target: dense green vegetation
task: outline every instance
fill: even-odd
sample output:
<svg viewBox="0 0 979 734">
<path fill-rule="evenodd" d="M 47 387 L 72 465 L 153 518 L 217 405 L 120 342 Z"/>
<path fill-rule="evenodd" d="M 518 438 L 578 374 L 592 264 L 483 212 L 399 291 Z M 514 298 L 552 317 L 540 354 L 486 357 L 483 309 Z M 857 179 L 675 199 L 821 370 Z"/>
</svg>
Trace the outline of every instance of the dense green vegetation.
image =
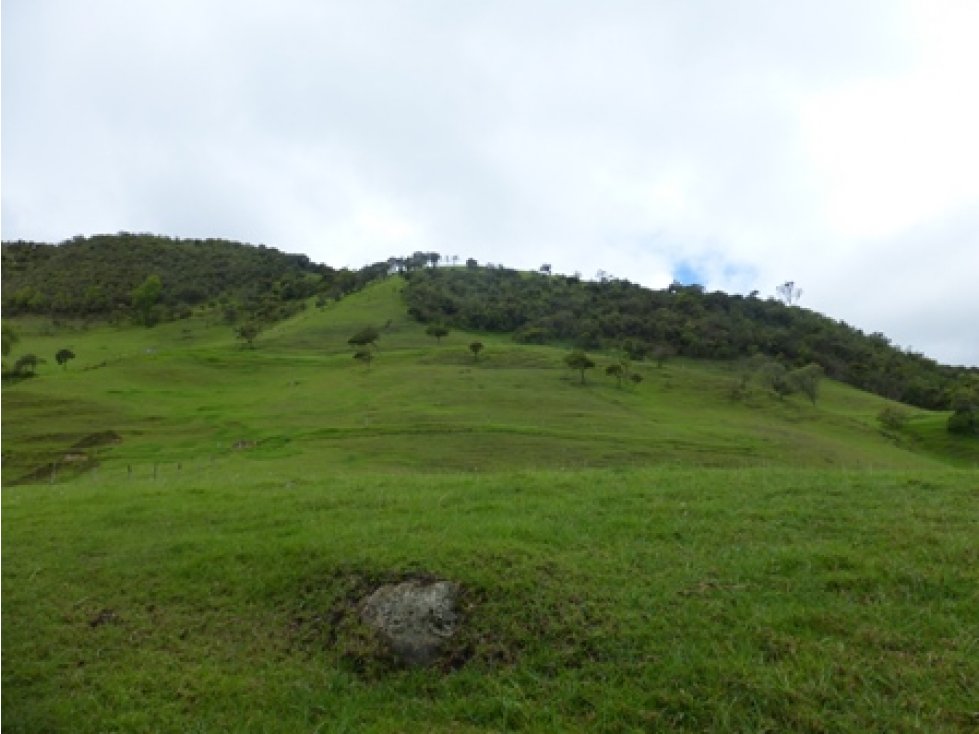
<svg viewBox="0 0 979 734">
<path fill-rule="evenodd" d="M 313 294 L 333 300 L 387 274 L 388 263 L 376 264 L 355 272 L 314 264 L 304 255 L 290 255 L 262 245 L 256 247 L 218 239 L 184 240 L 145 234 L 122 233 L 115 235 L 80 236 L 58 245 L 29 242 L 3 242 L 2 255 L 3 312 L 6 317 L 23 314 L 48 315 L 61 319 L 82 318 L 111 318 L 116 321 L 132 318 L 144 325 L 189 316 L 192 308 L 207 305 L 218 308 L 231 324 L 245 318 L 274 321 L 295 313 Z"/>
<path fill-rule="evenodd" d="M 420 321 L 442 323 L 461 329 L 512 333 L 518 342 L 532 344 L 564 343 L 587 349 L 623 348 L 633 359 L 668 352 L 693 357 L 730 360 L 763 353 L 795 368 L 811 363 L 820 365 L 830 377 L 908 404 L 935 409 L 949 409 L 957 392 L 967 391 L 975 405 L 979 370 L 941 365 L 923 355 L 898 349 L 882 333 L 867 335 L 853 327 L 808 310 L 789 306 L 779 300 L 704 291 L 700 286 L 673 286 L 664 290 L 652 290 L 621 280 L 586 282 L 576 278 L 495 268 L 468 267 L 419 270 L 408 273 L 409 285 L 406 297 L 410 313 Z"/>
<path fill-rule="evenodd" d="M 296 313 L 247 333 L 204 311 L 146 328 L 127 318 L 113 324 L 21 315 L 4 324 L 4 359 L 36 355 L 35 376 L 5 379 L 3 399 L 2 727 L 5 732 L 586 731 L 966 732 L 975 729 L 979 614 L 979 441 L 945 428 L 967 401 L 940 412 L 902 405 L 833 379 L 819 380 L 817 398 L 775 384 L 802 385 L 796 363 L 697 359 L 684 354 L 644 360 L 594 346 L 569 360 L 569 344 L 519 344 L 507 333 L 448 326 L 440 337 L 406 311 L 413 285 L 391 276 L 316 309 L 314 293 Z M 393 667 L 357 617 L 357 602 L 378 583 L 429 574 L 461 583 L 463 623 L 441 662 L 430 670 Z M 419 257 L 403 270 L 432 273 Z"/>
</svg>

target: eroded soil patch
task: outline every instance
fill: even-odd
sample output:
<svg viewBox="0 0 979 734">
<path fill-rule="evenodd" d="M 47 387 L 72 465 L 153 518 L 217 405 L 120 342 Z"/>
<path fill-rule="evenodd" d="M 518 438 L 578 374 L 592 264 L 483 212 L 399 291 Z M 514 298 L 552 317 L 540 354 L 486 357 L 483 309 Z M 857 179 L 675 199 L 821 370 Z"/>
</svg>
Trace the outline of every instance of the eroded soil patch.
<svg viewBox="0 0 979 734">
<path fill-rule="evenodd" d="M 122 442 L 122 436 L 113 430 L 107 430 L 105 431 L 92 433 L 86 436 L 71 446 L 72 449 L 93 448 L 118 444 Z"/>
<path fill-rule="evenodd" d="M 124 439 L 113 429 L 89 434 L 71 444 L 67 450 L 52 456 L 52 452 L 40 452 L 39 458 L 47 456 L 44 462 L 15 479 L 11 484 L 31 484 L 61 481 L 79 476 L 99 466 L 99 462 L 94 454 L 99 448 L 120 444 Z"/>
</svg>

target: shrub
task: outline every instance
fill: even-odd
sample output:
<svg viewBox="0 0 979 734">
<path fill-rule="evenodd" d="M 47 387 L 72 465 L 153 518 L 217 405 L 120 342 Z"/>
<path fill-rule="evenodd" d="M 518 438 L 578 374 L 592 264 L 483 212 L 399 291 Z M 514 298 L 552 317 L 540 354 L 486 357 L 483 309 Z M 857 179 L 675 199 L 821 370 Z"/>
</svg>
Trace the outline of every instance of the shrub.
<svg viewBox="0 0 979 734">
<path fill-rule="evenodd" d="M 977 418 L 976 411 L 972 409 L 956 410 L 948 420 L 947 425 L 948 432 L 959 435 L 979 435 L 979 418 Z"/>
<path fill-rule="evenodd" d="M 894 406 L 887 406 L 878 413 L 877 418 L 882 427 L 888 430 L 895 431 L 902 430 L 905 426 L 909 416 L 907 412 Z"/>
<path fill-rule="evenodd" d="M 14 374 L 18 376 L 34 376 L 37 365 L 45 361 L 32 354 L 27 354 L 20 357 L 16 362 L 14 368 Z"/>
</svg>

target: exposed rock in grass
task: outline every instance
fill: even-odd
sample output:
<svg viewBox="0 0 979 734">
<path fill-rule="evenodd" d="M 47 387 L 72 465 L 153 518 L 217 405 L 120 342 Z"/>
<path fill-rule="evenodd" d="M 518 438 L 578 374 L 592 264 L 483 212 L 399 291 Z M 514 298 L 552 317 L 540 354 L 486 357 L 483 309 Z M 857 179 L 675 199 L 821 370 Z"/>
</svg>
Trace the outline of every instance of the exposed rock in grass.
<svg viewBox="0 0 979 734">
<path fill-rule="evenodd" d="M 254 448 L 256 444 L 255 440 L 241 439 L 233 443 L 232 448 L 238 450 L 242 450 Z"/>
<path fill-rule="evenodd" d="M 408 580 L 400 583 L 383 585 L 360 601 L 360 617 L 365 624 L 374 629 L 398 661 L 407 666 L 424 666 L 434 663 L 438 658 L 446 642 L 455 634 L 459 618 L 456 606 L 458 585 L 445 581 Z"/>
<path fill-rule="evenodd" d="M 293 650 L 332 649 L 347 668 L 363 680 L 375 681 L 406 667 L 424 666 L 446 673 L 460 669 L 475 657 L 489 666 L 513 660 L 512 655 L 500 654 L 501 643 L 496 623 L 481 613 L 488 597 L 484 590 L 445 580 L 421 570 L 379 572 L 345 568 L 336 570 L 327 577 L 312 579 L 303 584 L 288 627 Z M 403 639 L 399 629 L 413 627 L 422 629 L 408 643 Z M 428 643 L 418 647 L 418 640 Z"/>
</svg>

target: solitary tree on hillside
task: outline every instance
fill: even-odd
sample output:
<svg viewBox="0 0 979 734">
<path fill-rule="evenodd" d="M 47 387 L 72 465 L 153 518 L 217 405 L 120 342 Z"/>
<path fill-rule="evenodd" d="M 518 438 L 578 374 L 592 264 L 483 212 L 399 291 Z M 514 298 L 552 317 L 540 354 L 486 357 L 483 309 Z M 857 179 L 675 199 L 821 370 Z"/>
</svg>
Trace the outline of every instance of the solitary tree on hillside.
<svg viewBox="0 0 979 734">
<path fill-rule="evenodd" d="M 668 344 L 659 344 L 653 348 L 652 355 L 656 362 L 658 368 L 662 368 L 668 360 L 676 354 L 675 348 Z"/>
<path fill-rule="evenodd" d="M 379 331 L 373 326 L 369 326 L 362 329 L 355 334 L 348 340 L 348 344 L 357 347 L 365 347 L 369 345 L 376 346 L 376 342 L 380 335 Z"/>
<path fill-rule="evenodd" d="M 479 356 L 480 351 L 485 347 L 480 341 L 474 341 L 470 343 L 469 348 L 472 352 L 474 356 L 474 361 L 478 362 Z"/>
<path fill-rule="evenodd" d="M 617 380 L 617 386 L 621 387 L 623 377 L 625 374 L 625 369 L 621 363 L 616 362 L 607 366 L 605 371 L 606 375 L 615 377 Z"/>
<path fill-rule="evenodd" d="M 249 349 L 253 348 L 254 339 L 258 336 L 261 330 L 260 326 L 255 322 L 248 322 L 236 328 L 236 338 L 240 339 Z"/>
<path fill-rule="evenodd" d="M 438 344 L 440 344 L 440 339 L 449 334 L 449 330 L 445 326 L 438 324 L 431 324 L 426 330 L 426 334 L 427 334 L 436 338 Z"/>
<path fill-rule="evenodd" d="M 910 416 L 910 414 L 904 410 L 895 406 L 887 405 L 878 413 L 877 418 L 880 424 L 889 431 L 899 431 L 904 428 Z"/>
<path fill-rule="evenodd" d="M 633 360 L 643 360 L 646 356 L 650 346 L 641 340 L 629 338 L 624 340 L 622 344 L 622 349 L 628 359 Z"/>
<path fill-rule="evenodd" d="M 158 275 L 153 274 L 148 276 L 142 284 L 132 290 L 131 297 L 132 305 L 139 323 L 145 326 L 152 326 L 156 323 L 158 316 L 155 308 L 162 291 L 162 281 Z"/>
<path fill-rule="evenodd" d="M 62 348 L 56 353 L 55 358 L 57 363 L 66 369 L 68 361 L 75 358 L 74 352 L 66 348 Z"/>
<path fill-rule="evenodd" d="M 763 387 L 770 390 L 781 399 L 789 395 L 796 389 L 794 381 L 789 378 L 787 369 L 781 362 L 762 354 L 755 354 L 747 362 L 746 367 L 750 374 L 756 377 Z"/>
<path fill-rule="evenodd" d="M 573 369 L 579 370 L 580 374 L 581 384 L 585 384 L 585 370 L 590 369 L 595 367 L 595 363 L 581 350 L 575 350 L 563 358 L 567 365 Z"/>
<path fill-rule="evenodd" d="M 771 379 L 771 386 L 774 393 L 781 399 L 782 399 L 794 393 L 796 389 L 796 383 L 789 376 L 788 372 L 783 369 L 782 372 L 774 374 Z"/>
<path fill-rule="evenodd" d="M 823 368 L 819 365 L 815 363 L 811 363 L 803 367 L 792 371 L 788 376 L 794 386 L 809 398 L 814 406 L 818 397 L 819 383 L 823 376 Z"/>
<path fill-rule="evenodd" d="M 798 301 L 802 294 L 802 290 L 796 286 L 794 281 L 788 281 L 776 287 L 776 294 L 779 299 L 783 301 L 787 306 L 791 306 Z"/>
</svg>

